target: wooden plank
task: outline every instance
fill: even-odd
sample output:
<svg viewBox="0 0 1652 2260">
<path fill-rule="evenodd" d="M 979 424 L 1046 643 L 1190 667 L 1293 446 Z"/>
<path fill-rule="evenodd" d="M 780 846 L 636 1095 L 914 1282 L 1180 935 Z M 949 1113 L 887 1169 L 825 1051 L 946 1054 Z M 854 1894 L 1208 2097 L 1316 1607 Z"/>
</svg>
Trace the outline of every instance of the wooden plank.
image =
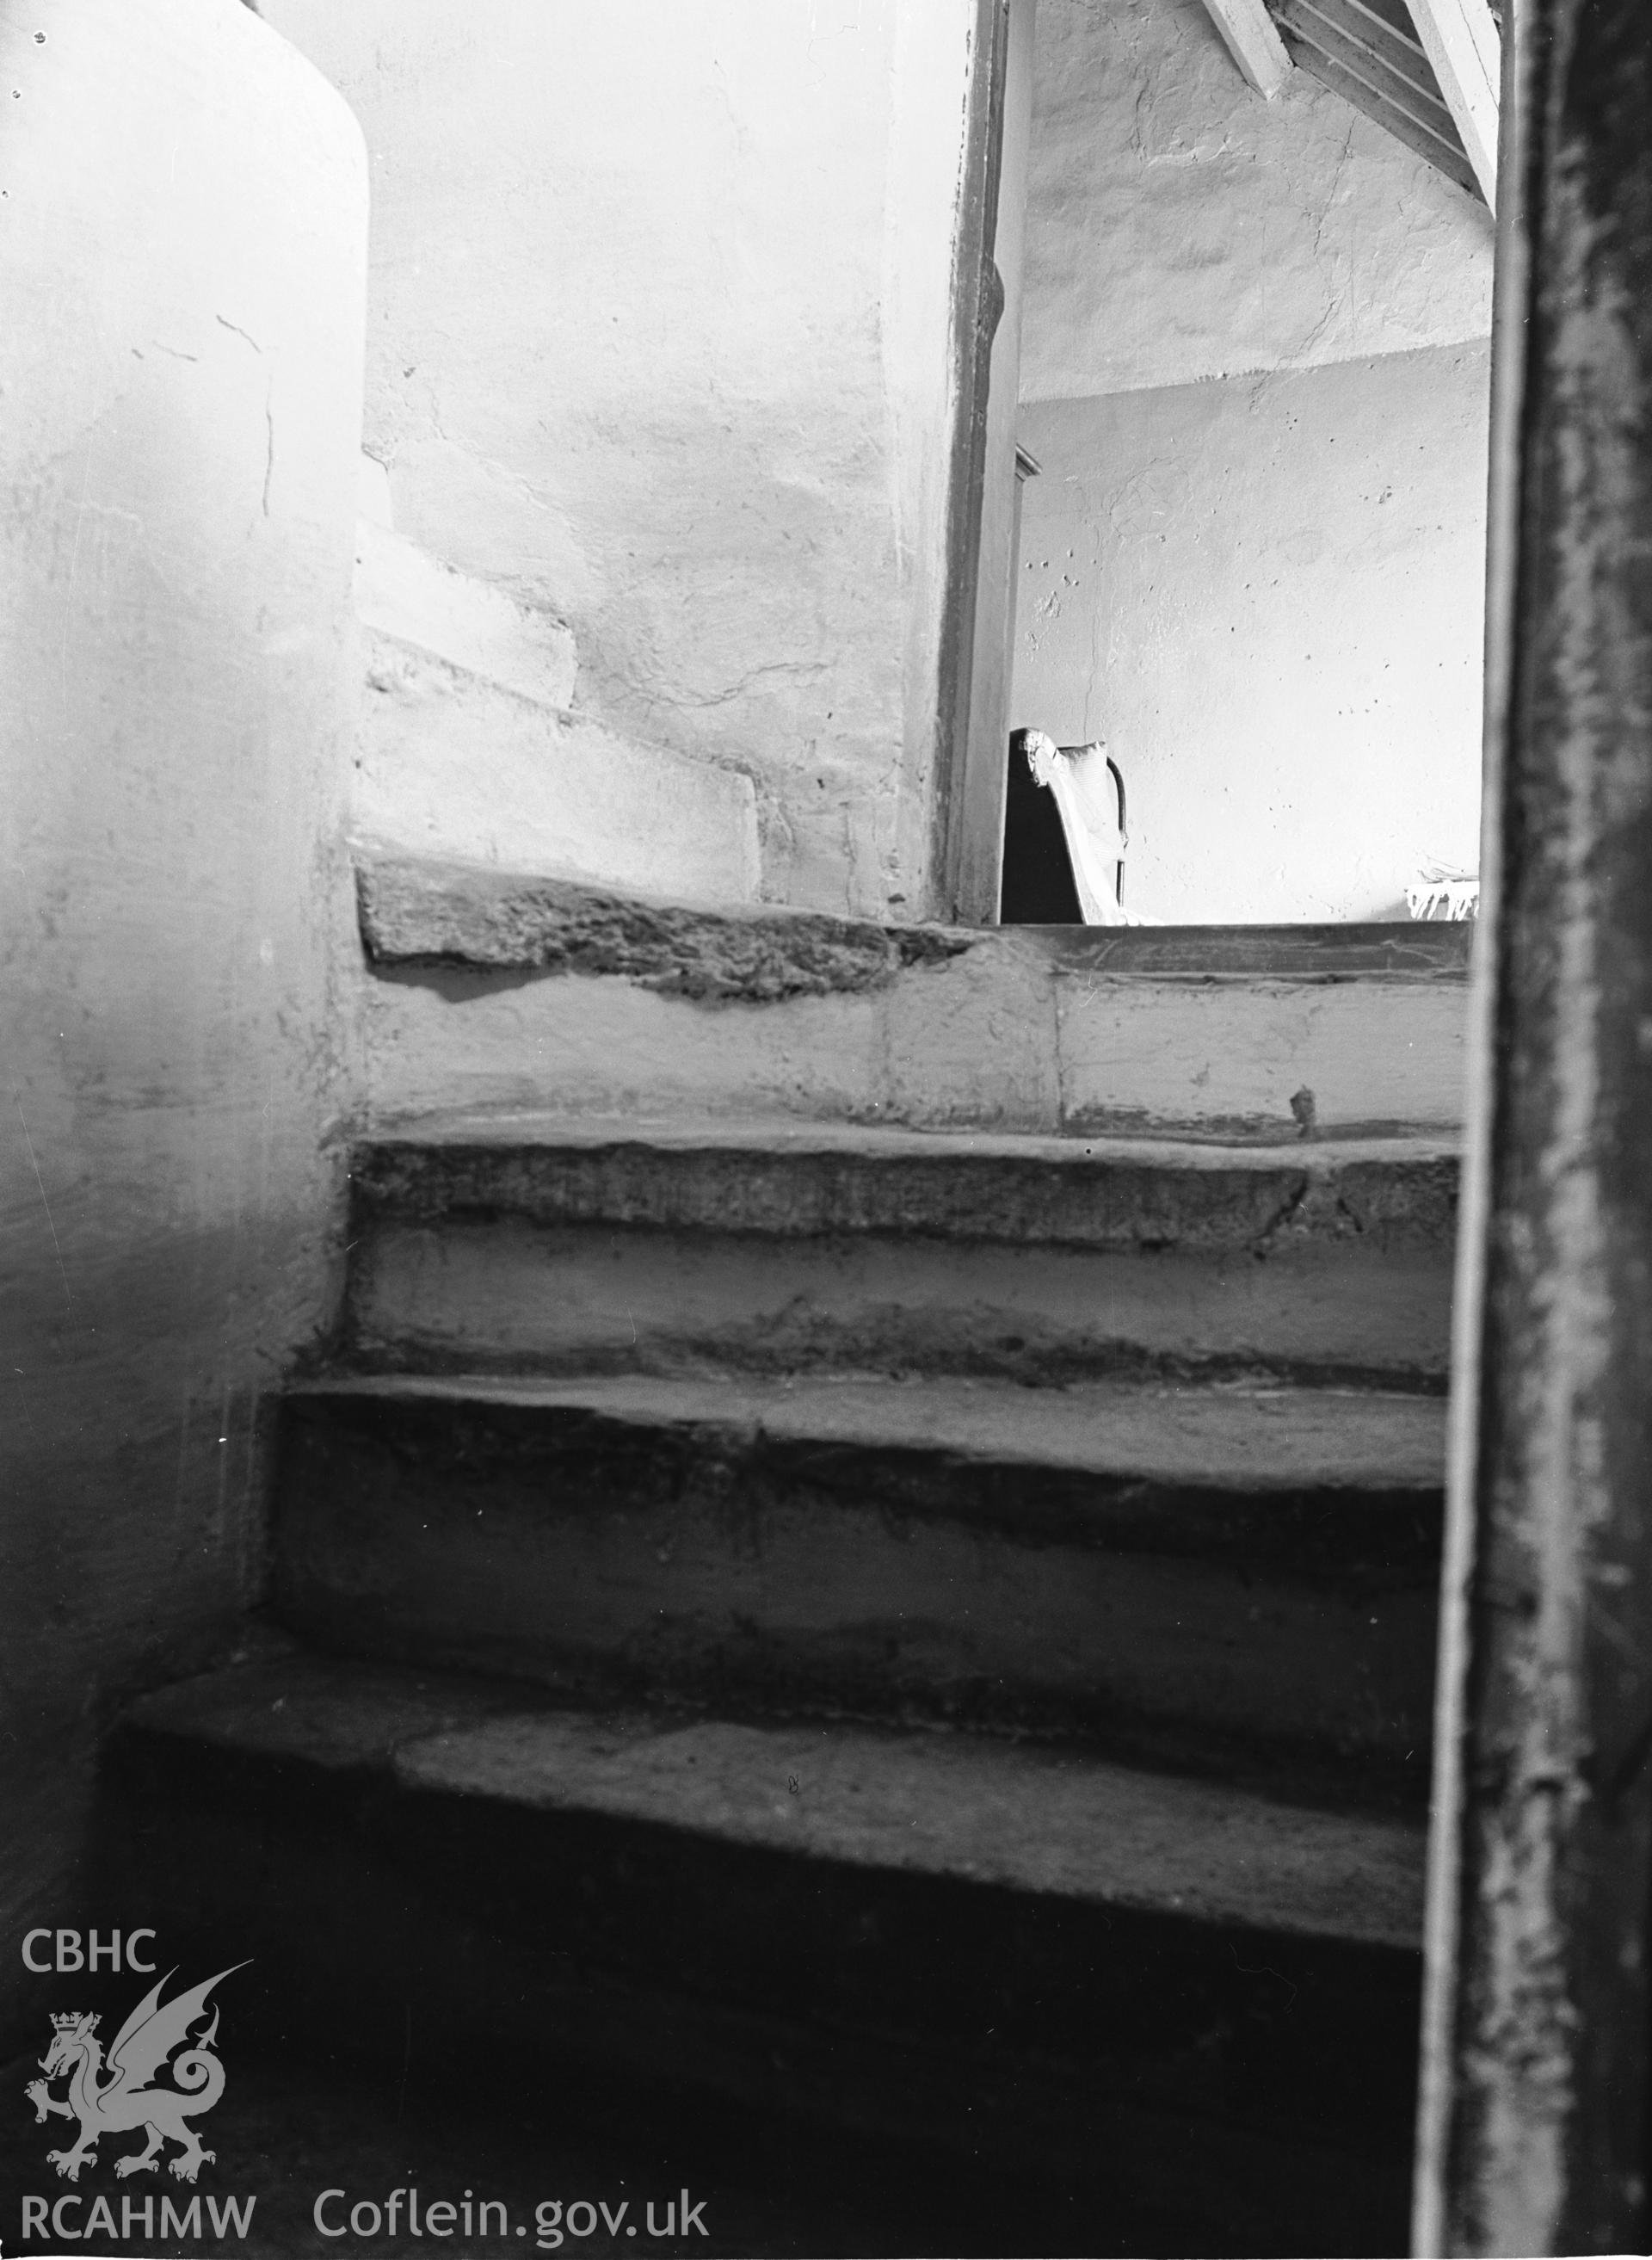
<svg viewBox="0 0 1652 2260">
<path fill-rule="evenodd" d="M 1306 66 L 1313 75 L 1451 178 L 1474 196 L 1481 194 L 1468 157 L 1375 90 L 1358 75 L 1292 32 L 1291 39 L 1311 60 Z"/>
<path fill-rule="evenodd" d="M 1299 15 L 1334 36 L 1355 57 L 1362 57 L 1384 73 L 1393 75 L 1405 99 L 1421 98 L 1424 112 L 1432 118 L 1436 111 L 1441 129 L 1455 140 L 1455 128 L 1425 53 L 1418 43 L 1405 41 L 1380 18 L 1345 0 L 1280 0 L 1276 13 L 1283 19 Z"/>
<path fill-rule="evenodd" d="M 1489 206 L 1495 210 L 1496 200 L 1500 39 L 1485 0 L 1409 0 L 1412 17 L 1444 98 L 1453 114 L 1480 189 Z"/>
<path fill-rule="evenodd" d="M 1327 83 L 1333 83 L 1329 72 L 1337 72 L 1336 89 L 1352 101 L 1348 84 L 1358 85 L 1363 99 L 1355 104 L 1434 162 L 1478 190 L 1448 111 L 1429 109 L 1414 95 L 1403 101 L 1396 98 L 1366 60 L 1340 51 L 1334 36 L 1316 27 L 1311 34 L 1293 26 L 1294 40 L 1313 58 L 1305 67 Z"/>
<path fill-rule="evenodd" d="M 1353 14 L 1365 20 L 1405 47 L 1426 59 L 1426 52 L 1416 36 L 1414 24 L 1403 0 L 1343 0 L 1343 4 Z"/>
<path fill-rule="evenodd" d="M 1484 978 L 1477 984 L 1469 1165 L 1462 1224 L 1428 1945 L 1429 1970 L 1414 2252 L 1434 2255 L 1646 2252 L 1652 1821 L 1652 1112 L 1645 1101 L 1652 1023 L 1652 626 L 1644 562 L 1652 547 L 1652 340 L 1642 315 L 1652 282 L 1652 15 L 1643 0 L 1521 0 L 1511 18 L 1495 325 L 1487 636 Z"/>
<path fill-rule="evenodd" d="M 1205 0 L 1206 9 L 1245 80 L 1255 90 L 1269 100 L 1277 93 L 1291 67 L 1291 60 L 1262 0 Z"/>
<path fill-rule="evenodd" d="M 1391 103 L 1415 124 L 1439 139 L 1445 147 L 1461 154 L 1454 120 L 1428 74 L 1425 58 L 1417 57 L 1425 78 L 1411 77 L 1375 51 L 1372 46 L 1344 28 L 1330 7 L 1315 6 L 1312 0 L 1279 0 L 1279 21 L 1319 54 L 1344 66 L 1384 101 Z"/>
</svg>

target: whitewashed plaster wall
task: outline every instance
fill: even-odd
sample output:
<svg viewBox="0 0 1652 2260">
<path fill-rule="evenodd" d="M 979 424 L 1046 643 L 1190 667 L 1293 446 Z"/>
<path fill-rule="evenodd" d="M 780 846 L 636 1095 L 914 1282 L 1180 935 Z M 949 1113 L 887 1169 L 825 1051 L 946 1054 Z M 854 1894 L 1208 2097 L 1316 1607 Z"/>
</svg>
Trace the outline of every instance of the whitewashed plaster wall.
<svg viewBox="0 0 1652 2260">
<path fill-rule="evenodd" d="M 1101 735 L 1124 766 L 1132 799 L 1128 901 L 1165 920 L 1239 920 L 1403 917 L 1402 891 L 1425 857 L 1476 862 L 1491 226 L 1486 209 L 1299 69 L 1269 104 L 1246 88 L 1199 0 L 1041 0 L 1023 354 L 1022 437 L 1044 468 L 1027 486 L 1012 705 L 1014 720 L 1071 741 Z"/>
<path fill-rule="evenodd" d="M 579 643 L 579 703 L 638 739 L 746 770 L 758 788 L 767 894 L 824 907 L 915 906 L 934 743 L 949 393 L 948 294 L 973 4 L 962 0 L 266 0 L 265 11 L 340 88 L 362 120 L 372 159 L 374 218 L 365 447 L 388 466 L 396 529 L 433 554 L 566 617 Z"/>
<path fill-rule="evenodd" d="M 75 1866 L 96 1734 L 125 1689 L 182 1670 L 227 1633 L 256 1579 L 253 1501 L 260 1396 L 324 1317 L 336 1171 L 322 1150 L 337 1081 L 332 991 L 350 906 L 340 844 L 353 684 L 347 637 L 365 297 L 367 167 L 357 126 L 331 87 L 245 8 L 203 0 L 0 0 L 0 100 L 4 100 L 0 461 L 0 1627 L 7 1699 L 0 1742 L 0 1898 L 5 1934 L 77 1919 Z M 0 1979 L 0 2020 L 21 1981 L 15 1949 Z M 101 1906 L 99 1924 L 139 1920 L 141 1911 Z"/>
<path fill-rule="evenodd" d="M 1040 0 L 1020 390 L 1023 401 L 1072 398 L 1274 368 L 1308 366 L 1484 337 L 1489 333 L 1493 229 L 1485 208 L 1302 70 L 1291 71 L 1280 95 L 1266 103 L 1245 84 L 1200 0 Z"/>
<path fill-rule="evenodd" d="M 1130 799 L 1126 904 L 1170 923 L 1404 919 L 1403 889 L 1426 861 L 1477 864 L 1488 346 L 1471 343 L 1226 381 L 1041 404 L 1024 411 L 1024 437 L 1048 469 L 1026 487 L 1016 713 L 1071 744 L 1102 736 L 1124 770 Z"/>
</svg>

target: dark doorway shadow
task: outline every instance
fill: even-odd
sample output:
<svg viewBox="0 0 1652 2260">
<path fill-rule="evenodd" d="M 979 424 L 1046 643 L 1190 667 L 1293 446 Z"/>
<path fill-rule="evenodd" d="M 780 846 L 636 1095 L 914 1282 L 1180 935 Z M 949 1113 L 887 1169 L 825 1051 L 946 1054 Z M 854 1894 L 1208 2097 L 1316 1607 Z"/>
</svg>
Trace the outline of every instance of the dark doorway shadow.
<svg viewBox="0 0 1652 2260">
<path fill-rule="evenodd" d="M 1003 925 L 1083 925 L 1080 902 L 1059 810 L 1053 793 L 1039 785 L 1012 740 L 1008 762 L 999 919 Z"/>
</svg>

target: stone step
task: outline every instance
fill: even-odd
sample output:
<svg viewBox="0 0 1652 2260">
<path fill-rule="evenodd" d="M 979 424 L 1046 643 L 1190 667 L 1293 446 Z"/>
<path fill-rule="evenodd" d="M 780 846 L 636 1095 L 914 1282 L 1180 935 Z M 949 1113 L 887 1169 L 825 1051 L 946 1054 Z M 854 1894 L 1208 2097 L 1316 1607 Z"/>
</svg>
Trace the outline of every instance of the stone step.
<svg viewBox="0 0 1652 2260">
<path fill-rule="evenodd" d="M 356 1151 L 347 1334 L 354 1363 L 423 1370 L 957 1371 L 1048 1382 L 1124 1370 L 1241 1375 L 1440 1390 L 1447 1370 L 1457 1162 L 1450 1148 L 1416 1140 L 1256 1148 L 769 1126 L 649 1132 L 538 1120 L 457 1118 Z"/>
<path fill-rule="evenodd" d="M 354 593 L 356 615 L 373 642 L 381 638 L 433 657 L 546 706 L 565 710 L 572 704 L 579 666 L 575 639 L 566 624 L 543 608 L 525 603 L 510 590 L 461 571 L 365 516 L 358 519 Z"/>
<path fill-rule="evenodd" d="M 1340 1791 L 1427 1794 L 1442 1502 L 1443 1402 L 1416 1396 L 1112 1383 L 1040 1391 L 1002 1383 L 608 1379 L 567 1382 L 386 1377 L 315 1382 L 285 1398 L 273 1539 L 275 1604 L 287 1626 L 333 1651 L 518 1675 L 586 1700 L 671 1697 L 720 1706 L 1030 1727 L 1301 1786 L 1335 1772 Z"/>
<path fill-rule="evenodd" d="M 368 632 L 366 682 L 356 747 L 351 820 L 361 836 L 390 848 L 497 862 L 523 855 L 562 876 L 679 895 L 687 900 L 744 900 L 756 892 L 759 869 L 754 791 L 748 776 L 626 740 L 591 718 L 554 709 L 432 654 Z"/>
<path fill-rule="evenodd" d="M 390 850 L 471 860 L 479 871 L 525 856 L 539 869 L 607 885 L 659 890 L 690 901 L 746 902 L 758 892 L 759 859 L 754 789 L 747 775 L 631 742 L 572 708 L 579 664 L 574 638 L 563 622 L 511 590 L 448 566 L 366 516 L 358 520 L 354 597 L 366 676 L 355 754 L 351 820 L 362 838 Z"/>
<path fill-rule="evenodd" d="M 774 906 L 705 910 L 438 860 L 429 847 L 421 856 L 365 858 L 360 872 L 363 933 L 380 977 L 368 986 L 365 1035 L 374 1123 L 446 1109 L 553 1110 L 564 1117 L 783 1117 L 1067 1134 L 1130 1134 L 1260 1143 L 1393 1134 L 1455 1137 L 1462 1119 L 1469 928 L 1452 925 L 1261 929 L 902 928 Z"/>
<path fill-rule="evenodd" d="M 1184 2171 L 1191 2139 L 1203 2152 L 1206 2186 L 1228 2185 L 1244 2250 L 1360 2250 L 1348 2215 L 1375 2206 L 1401 2228 L 1413 2102 L 1424 1832 L 1419 1822 L 1333 1814 L 1035 1747 L 949 1734 L 594 1714 L 524 1703 L 521 1691 L 295 1659 L 191 1682 L 138 1703 L 114 1739 L 105 1777 L 102 1860 L 128 1903 L 167 1909 L 167 1952 L 242 1962 L 237 2030 L 381 2038 L 392 2060 L 415 2003 L 423 2046 L 439 2034 L 495 2060 L 549 2055 L 717 2089 L 777 2107 L 973 2149 L 990 2128 L 996 2157 L 1055 2168 L 1105 2154 L 1126 2187 Z"/>
</svg>

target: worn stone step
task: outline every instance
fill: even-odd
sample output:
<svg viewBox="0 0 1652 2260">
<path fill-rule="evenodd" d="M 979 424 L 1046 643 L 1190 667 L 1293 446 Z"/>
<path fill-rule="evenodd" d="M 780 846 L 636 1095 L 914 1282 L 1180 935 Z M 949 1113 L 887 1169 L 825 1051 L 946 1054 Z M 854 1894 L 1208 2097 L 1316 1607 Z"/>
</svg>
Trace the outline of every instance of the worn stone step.
<svg viewBox="0 0 1652 2260">
<path fill-rule="evenodd" d="M 446 1108 L 549 1109 L 566 1118 L 779 1117 L 1054 1134 L 1152 1135 L 1269 1144 L 1297 1139 L 1305 1120 L 1320 1138 L 1457 1134 L 1462 1119 L 1469 928 L 1448 925 L 1212 929 L 955 928 L 896 926 L 779 907 L 704 908 L 450 861 L 423 839 L 419 856 L 363 856 L 358 864 L 362 933 L 377 977 L 366 985 L 363 1037 L 374 1122 Z"/>
<path fill-rule="evenodd" d="M 382 637 L 371 637 L 357 742 L 352 805 L 354 825 L 366 839 L 402 849 L 466 856 L 485 862 L 524 853 L 563 876 L 679 894 L 686 899 L 742 900 L 757 890 L 758 857 L 754 790 L 747 776 L 627 741 L 591 717 L 554 710 L 434 656 Z"/>
<path fill-rule="evenodd" d="M 1341 2157 L 1342 2200 L 1404 2182 L 1412 2099 L 1424 1833 L 1420 1822 L 1336 1815 L 1036 1747 L 952 1735 L 566 1712 L 486 1684 L 323 1665 L 302 1657 L 196 1681 L 139 1702 L 111 1744 L 102 1856 L 130 1903 L 167 1910 L 167 1949 L 251 1960 L 237 2013 L 252 2025 L 401 2044 L 410 2001 L 425 2035 L 504 2052 L 551 2052 L 762 2098 L 771 2105 L 1052 2163 L 1112 2144 L 1126 2180 L 1186 2157 L 1189 2127 L 1247 2199 L 1273 2207 L 1273 2250 L 1360 2249 L 1307 2242 L 1291 2155 L 1318 2159 L 1319 2196 L 1334 2207 L 1326 2162 Z"/>
<path fill-rule="evenodd" d="M 455 669 L 550 707 L 566 710 L 573 702 L 579 665 L 575 638 L 566 624 L 541 604 L 526 603 L 513 590 L 457 569 L 366 515 L 358 519 L 354 590 L 356 616 L 366 632 L 369 658 L 379 639 L 445 662 Z"/>
<path fill-rule="evenodd" d="M 1416 1140 L 1262 1148 L 763 1125 L 641 1134 L 616 1125 L 573 1131 L 555 1121 L 457 1119 L 363 1147 L 355 1154 L 347 1335 L 358 1360 L 390 1367 L 570 1370 L 954 1370 L 1049 1381 L 1120 1370 L 1244 1373 L 1441 1389 L 1447 1368 L 1457 1162 L 1449 1147 Z"/>
<path fill-rule="evenodd" d="M 1004 1383 L 598 1379 L 546 1381 L 390 1377 L 327 1379 L 285 1398 L 273 1542 L 275 1600 L 286 1624 L 335 1651 L 516 1674 L 588 1699 L 667 1694 L 697 1702 L 1027 1726 L 1292 1780 L 1341 1768 L 1341 1789 L 1427 1792 L 1441 1511 L 1444 1404 L 1421 1396 L 1112 1383 L 1037 1391 Z"/>
</svg>

